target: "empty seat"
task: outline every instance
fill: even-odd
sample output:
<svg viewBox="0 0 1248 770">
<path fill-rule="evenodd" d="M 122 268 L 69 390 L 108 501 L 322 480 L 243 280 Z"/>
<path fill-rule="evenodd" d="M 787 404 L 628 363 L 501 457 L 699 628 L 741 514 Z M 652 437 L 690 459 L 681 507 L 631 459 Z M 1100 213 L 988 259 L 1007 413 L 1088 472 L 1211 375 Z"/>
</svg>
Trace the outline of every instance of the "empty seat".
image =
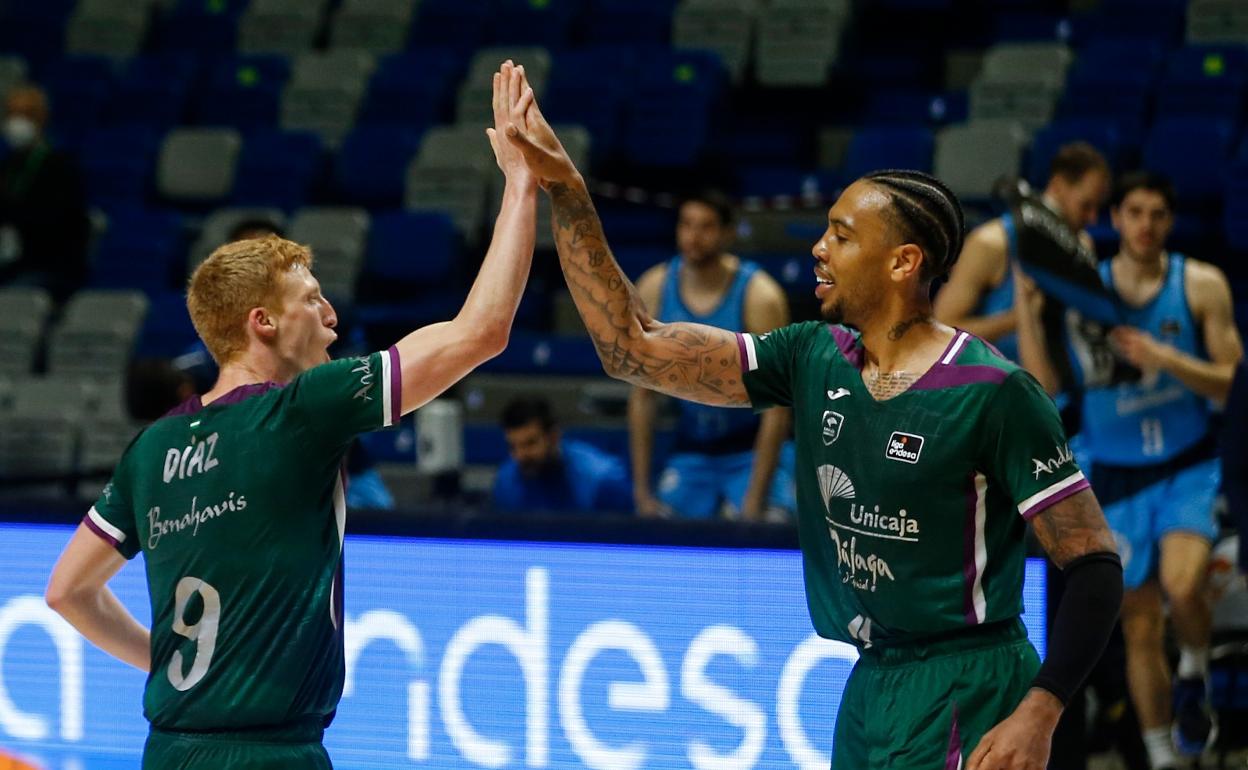
<svg viewBox="0 0 1248 770">
<path fill-rule="evenodd" d="M 240 19 L 238 30 L 238 51 L 245 53 L 274 53 L 294 56 L 311 49 L 322 18 L 328 6 L 328 0 L 253 0 Z"/>
<path fill-rule="evenodd" d="M 1233 132 L 1231 121 L 1194 117 L 1163 119 L 1154 124 L 1145 142 L 1143 154 L 1143 167 L 1167 175 L 1173 183 L 1182 208 L 1194 209 L 1204 206 L 1215 200 L 1223 189 L 1224 175 L 1231 156 Z"/>
<path fill-rule="evenodd" d="M 78 434 L 78 425 L 72 418 L 65 415 L 53 415 L 37 418 L 16 411 L 0 416 L 0 478 L 10 483 L 18 482 L 17 486 L 11 487 L 6 484 L 1 494 L 5 497 L 20 499 L 53 499 L 62 497 L 67 493 L 69 477 L 74 473 Z"/>
<path fill-rule="evenodd" d="M 53 130 L 70 132 L 90 130 L 100 122 L 106 105 L 111 98 L 114 81 L 112 61 L 99 56 L 70 56 L 45 65 L 41 83 L 49 98 Z"/>
<path fill-rule="evenodd" d="M 263 222 L 268 224 L 275 230 L 284 231 L 286 217 L 281 209 L 269 207 L 234 207 L 215 210 L 206 217 L 200 229 L 200 233 L 191 248 L 187 265 L 189 274 L 214 250 L 228 241 L 232 233 L 239 225 L 250 222 Z"/>
<path fill-rule="evenodd" d="M 1160 116 L 1173 117 L 1189 115 L 1216 117 L 1237 120 L 1243 112 L 1245 97 L 1248 93 L 1248 51 L 1240 46 L 1192 46 L 1172 52 L 1157 92 L 1157 111 Z"/>
<path fill-rule="evenodd" d="M 83 290 L 74 294 L 66 304 L 60 320 L 60 327 L 83 328 L 91 328 L 104 319 L 111 323 L 116 322 L 137 328 L 146 314 L 148 305 L 147 297 L 142 291 L 120 290 Z"/>
<path fill-rule="evenodd" d="M 235 129 L 222 127 L 218 128 L 178 128 L 169 133 L 162 144 L 157 167 L 157 190 L 162 197 L 178 201 L 214 202 L 224 200 L 233 188 L 236 166 L 242 143 L 241 137 Z"/>
<path fill-rule="evenodd" d="M 408 167 L 405 183 L 405 207 L 415 209 L 429 209 L 445 212 L 451 216 L 461 234 L 473 245 L 477 242 L 484 223 L 489 177 L 494 162 L 488 140 L 478 127 L 438 127 L 427 132 L 416 158 Z"/>
<path fill-rule="evenodd" d="M 674 47 L 710 50 L 718 55 L 734 82 L 740 82 L 745 72 L 749 56 L 752 33 L 758 10 L 756 0 L 685 0 L 676 9 L 673 20 L 672 41 Z"/>
<path fill-rule="evenodd" d="M 934 173 L 958 195 L 974 200 L 987 200 L 995 183 L 1002 175 L 1018 174 L 1022 152 L 1028 142 L 1028 135 L 1022 126 L 1011 122 L 983 121 L 947 127 L 939 132 L 936 139 Z"/>
<path fill-rule="evenodd" d="M 94 500 L 99 496 L 112 474 L 114 468 L 141 428 L 138 424 L 126 419 L 116 417 L 109 419 L 93 419 L 82 428 L 78 465 L 81 476 L 76 489 L 79 500 Z"/>
<path fill-rule="evenodd" d="M 713 53 L 697 51 L 656 51 L 640 60 L 636 78 L 635 91 L 630 97 L 627 110 L 627 128 L 623 147 L 626 158 L 635 164 L 670 167 L 688 166 L 697 162 L 705 149 L 710 128 L 710 114 L 725 85 L 726 75 L 719 60 Z"/>
<path fill-rule="evenodd" d="M 416 4 L 408 0 L 346 0 L 339 9 L 332 20 L 330 31 L 330 41 L 333 48 L 355 49 L 377 54 L 397 52 L 405 47 L 411 28 Z"/>
<path fill-rule="evenodd" d="M 1229 170 L 1225 193 L 1225 202 L 1223 212 L 1224 231 L 1227 243 L 1233 250 L 1242 253 L 1248 253 L 1248 142 L 1241 151 L 1241 157 Z M 1242 327 L 1248 319 L 1248 315 L 1242 315 L 1237 311 L 1236 318 Z"/>
<path fill-rule="evenodd" d="M 66 32 L 66 51 L 73 54 L 87 54 L 107 56 L 115 58 L 125 58 L 135 55 L 141 48 L 149 20 L 150 4 L 131 0 L 82 0 L 69 20 Z"/>
<path fill-rule="evenodd" d="M 669 41 L 673 14 L 677 0 L 649 0 L 643 3 L 632 0 L 589 0 L 582 21 L 582 33 L 587 44 L 594 45 L 612 44 L 632 47 L 638 45 L 667 45 Z"/>
<path fill-rule="evenodd" d="M 372 77 L 358 120 L 359 125 L 384 124 L 399 125 L 422 130 L 428 126 L 447 121 L 456 84 L 462 74 L 465 59 L 460 52 L 448 49 L 427 49 L 382 57 Z M 421 77 L 412 77 L 413 72 L 421 72 Z"/>
<path fill-rule="evenodd" d="M 491 42 L 498 44 L 540 45 L 546 47 L 560 47 L 568 45 L 572 40 L 573 25 L 581 17 L 582 3 L 556 0 L 552 2 L 532 2 L 528 0 L 495 0 L 493 7 L 493 26 Z"/>
<path fill-rule="evenodd" d="M 1152 95 L 1164 58 L 1164 51 L 1160 44 L 1137 40 L 1111 40 L 1094 41 L 1083 48 L 1069 70 L 1066 87 L 1061 99 L 1060 113 L 1069 117 L 1104 117 L 1141 123 L 1150 107 Z"/>
<path fill-rule="evenodd" d="M 626 98 L 631 92 L 630 86 L 636 75 L 638 54 L 633 48 L 601 47 L 560 51 L 556 54 L 546 91 L 541 95 L 543 112 L 552 123 L 578 124 L 587 128 L 593 137 L 593 147 L 596 158 L 604 159 L 613 157 L 623 131 L 623 114 Z M 594 75 L 608 69 L 617 75 L 610 78 L 602 78 Z"/>
<path fill-rule="evenodd" d="M 406 169 L 415 156 L 420 145 L 420 131 L 398 126 L 361 126 L 352 131 L 345 139 L 336 159 L 335 168 L 335 181 L 344 201 L 353 204 L 377 207 L 398 207 L 402 202 Z"/>
<path fill-rule="evenodd" d="M 115 123 L 138 122 L 162 128 L 168 128 L 183 123 L 189 108 L 192 86 L 200 69 L 198 58 L 192 54 L 171 53 L 139 56 L 132 59 L 125 65 L 105 106 L 104 120 Z"/>
<path fill-rule="evenodd" d="M 336 147 L 352 127 L 370 75 L 375 64 L 371 56 L 363 52 L 340 50 L 326 53 L 304 54 L 296 60 L 290 82 L 282 95 L 281 126 L 288 130 L 307 130 L 318 134 L 327 145 Z"/>
<path fill-rule="evenodd" d="M 223 53 L 234 49 L 236 41 L 239 18 L 249 5 L 250 0 L 173 0 L 174 8 L 162 15 L 157 39 L 162 49 L 168 51 L 191 51 L 201 53 Z"/>
<path fill-rule="evenodd" d="M 95 288 L 140 289 L 146 292 L 165 291 L 180 282 L 185 251 L 181 219 L 175 214 L 141 208 L 116 209 L 108 218 L 107 228 L 98 241 L 93 258 L 89 285 Z"/>
<path fill-rule="evenodd" d="M 1004 82 L 1031 82 L 1060 85 L 1064 80 L 1066 71 L 1074 59 L 1073 51 L 1063 43 L 1036 43 L 1010 43 L 993 46 L 984 55 L 982 75 L 993 81 Z"/>
<path fill-rule="evenodd" d="M 52 308 L 52 297 L 46 289 L 35 287 L 0 286 L 0 323 L 16 318 L 32 320 L 39 324 L 44 324 Z"/>
<path fill-rule="evenodd" d="M 262 130 L 248 134 L 244 142 L 239 160 L 232 200 L 233 205 L 273 207 L 291 211 L 303 205 L 322 170 L 323 149 L 320 138 L 314 133 L 303 131 Z"/>
<path fill-rule="evenodd" d="M 927 172 L 932 170 L 934 147 L 934 137 L 931 130 L 921 126 L 868 126 L 856 130 L 847 149 L 844 171 L 847 179 L 855 179 L 871 171 L 890 168 L 912 169 Z"/>
<path fill-rule="evenodd" d="M 460 86 L 457 97 L 456 118 L 459 123 L 491 125 L 493 121 L 492 103 L 492 77 L 504 61 L 510 59 L 516 64 L 524 66 L 527 80 L 536 93 L 543 93 L 551 67 L 551 55 L 546 49 L 538 47 L 493 47 L 480 50 L 473 55 L 467 76 Z"/>
<path fill-rule="evenodd" d="M 850 14 L 849 3 L 844 0 L 829 2 L 822 0 L 775 0 L 759 18 L 756 60 L 756 77 L 761 84 L 768 86 L 819 86 L 826 82 L 830 68 L 839 53 L 841 34 Z"/>
<path fill-rule="evenodd" d="M 119 202 L 138 202 L 146 196 L 151 182 L 159 139 L 157 133 L 146 125 L 118 125 L 95 130 L 87 135 L 80 149 L 80 156 L 86 180 L 89 202 L 98 205 L 110 205 Z"/>
<path fill-rule="evenodd" d="M 42 339 L 43 331 L 42 323 L 34 318 L 23 316 L 6 315 L 0 318 L 0 377 L 28 376 L 33 370 Z"/>
<path fill-rule="evenodd" d="M 1217 43 L 1248 43 L 1248 4 L 1240 0 L 1191 0 L 1187 9 L 1187 41 L 1194 43 L 1210 44 Z"/>
<path fill-rule="evenodd" d="M 397 300 L 410 299 L 416 291 L 445 287 L 452 277 L 457 248 L 457 236 L 452 222 L 446 214 L 431 212 L 393 212 L 378 215 L 373 221 L 368 240 L 364 272 L 369 284 L 371 297 L 383 300 Z"/>
<path fill-rule="evenodd" d="M 490 0 L 421 0 L 416 12 L 416 20 L 412 30 L 411 47 L 444 46 L 465 50 L 476 50 L 485 42 L 492 26 L 494 5 Z"/>
<path fill-rule="evenodd" d="M 289 79 L 290 65 L 284 57 L 268 55 L 230 56 L 216 58 L 208 69 L 206 86 L 199 91 L 195 107 L 197 122 L 208 125 L 228 125 L 242 130 L 277 125 L 281 95 Z"/>
<path fill-rule="evenodd" d="M 300 210 L 292 221 L 289 237 L 296 242 L 308 245 L 312 249 L 314 258 L 313 270 L 321 285 L 323 293 L 333 299 L 354 297 L 356 280 L 363 260 L 370 221 L 368 213 L 363 209 L 351 207 L 314 207 Z"/>
<path fill-rule="evenodd" d="M 1016 121 L 1033 130 L 1047 123 L 1052 116 L 1058 99 L 1063 91 L 1066 71 L 1074 57 L 1069 48 L 1058 43 L 1012 43 L 995 46 L 986 53 L 982 72 L 972 85 L 970 96 L 970 115 L 972 120 L 1005 120 Z"/>
</svg>

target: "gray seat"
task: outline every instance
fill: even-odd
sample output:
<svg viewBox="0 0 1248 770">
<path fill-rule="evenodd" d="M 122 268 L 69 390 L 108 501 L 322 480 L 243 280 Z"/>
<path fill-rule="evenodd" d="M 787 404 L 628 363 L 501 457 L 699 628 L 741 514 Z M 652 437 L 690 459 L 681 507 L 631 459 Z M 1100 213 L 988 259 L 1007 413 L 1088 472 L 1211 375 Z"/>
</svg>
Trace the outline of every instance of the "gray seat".
<svg viewBox="0 0 1248 770">
<path fill-rule="evenodd" d="M 48 373 L 60 376 L 121 377 L 125 372 L 138 337 L 138 328 L 123 322 L 100 318 L 93 327 L 75 326 L 71 327 L 59 326 L 51 333 L 48 349 Z"/>
<path fill-rule="evenodd" d="M 685 0 L 676 9 L 673 19 L 672 36 L 673 46 L 677 48 L 710 50 L 716 53 L 735 82 L 740 82 L 746 70 L 754 26 L 758 13 L 757 0 Z"/>
<path fill-rule="evenodd" d="M 1022 153 L 1029 141 L 1029 135 L 1020 124 L 1007 121 L 978 121 L 945 128 L 937 134 L 934 163 L 934 174 L 946 183 L 957 195 L 971 199 L 985 200 L 990 197 L 994 184 L 1002 175 L 1018 174 Z"/>
<path fill-rule="evenodd" d="M 419 3 L 412 0 L 346 0 L 333 19 L 330 32 L 331 45 L 335 48 L 361 50 L 376 54 L 392 53 L 402 50 L 406 44 L 414 15 Z"/>
<path fill-rule="evenodd" d="M 3 100 L 10 89 L 26 80 L 27 68 L 26 62 L 22 57 L 15 55 L 0 55 L 0 100 Z"/>
<path fill-rule="evenodd" d="M 1035 83 L 1060 85 L 1064 82 L 1066 72 L 1074 58 L 1072 50 L 1064 43 L 1008 43 L 993 46 L 986 51 L 980 77 L 992 82 Z"/>
<path fill-rule="evenodd" d="M 972 121 L 993 120 L 1013 120 L 1033 131 L 1048 123 L 1064 88 L 1066 71 L 1074 57 L 1070 49 L 1062 43 L 1015 43 L 995 46 L 986 52 L 981 72 L 972 84 L 970 91 L 970 117 Z"/>
<path fill-rule="evenodd" d="M 83 500 L 94 500 L 100 495 L 114 468 L 128 446 L 141 429 L 140 425 L 126 419 L 92 419 L 82 428 L 78 464 L 79 471 L 84 477 L 77 484 L 77 496 Z"/>
<path fill-rule="evenodd" d="M 295 61 L 291 79 L 283 93 L 281 108 L 281 126 L 287 130 L 307 130 L 318 134 L 326 144 L 336 148 L 354 125 L 356 115 L 375 62 L 371 55 L 360 51 L 338 50 L 325 53 L 304 54 Z"/>
<path fill-rule="evenodd" d="M 88 411 L 93 397 L 93 387 L 89 381 L 80 377 L 68 377 L 49 375 L 42 377 L 31 377 L 16 379 L 12 381 L 10 412 L 32 418 L 54 418 L 65 417 L 79 422 Z"/>
<path fill-rule="evenodd" d="M 543 93 L 551 67 L 551 56 L 547 49 L 540 47 L 510 47 L 504 46 L 481 49 L 475 53 L 470 64 L 468 74 L 460 86 L 457 96 L 456 121 L 461 124 L 485 127 L 493 124 L 492 101 L 492 77 L 504 60 L 510 59 L 524 67 L 527 80 L 537 94 Z"/>
<path fill-rule="evenodd" d="M 66 29 L 66 53 L 78 55 L 95 55 L 116 58 L 128 58 L 138 53 L 145 37 L 150 16 L 150 3 L 131 0 L 81 0 L 68 21 Z"/>
<path fill-rule="evenodd" d="M 309 245 L 314 255 L 313 269 L 324 294 L 333 299 L 350 299 L 354 297 L 356 281 L 363 263 L 370 221 L 367 211 L 357 207 L 314 207 L 300 210 L 292 220 L 290 234 L 291 240 Z"/>
<path fill-rule="evenodd" d="M 63 497 L 68 489 L 67 480 L 74 472 L 78 437 L 78 422 L 65 414 L 34 417 L 15 412 L 0 415 L 0 479 L 22 479 L 25 483 L 17 487 L 4 489 L 0 496 L 12 499 L 51 499 Z M 42 483 L 30 483 L 43 478 Z"/>
<path fill-rule="evenodd" d="M 221 208 L 213 212 L 204 220 L 198 237 L 192 246 L 188 256 L 188 273 L 194 270 L 214 250 L 226 242 L 232 230 L 241 223 L 251 221 L 265 221 L 278 230 L 285 231 L 286 216 L 280 209 L 268 207 Z"/>
<path fill-rule="evenodd" d="M 1212 44 L 1231 43 L 1248 44 L 1248 3 L 1244 0 L 1190 0 L 1187 11 L 1186 35 L 1188 42 L 1198 44 Z"/>
<path fill-rule="evenodd" d="M 143 321 L 149 304 L 146 296 L 142 291 L 93 289 L 79 291 L 72 296 L 66 305 L 59 324 L 62 327 L 72 327 L 91 328 L 99 324 L 102 319 L 123 322 L 137 328 Z"/>
<path fill-rule="evenodd" d="M 52 309 L 53 303 L 50 293 L 45 289 L 37 287 L 25 287 L 11 286 L 9 287 L 0 287 L 0 325 L 15 317 L 33 320 L 42 326 Z"/>
<path fill-rule="evenodd" d="M 428 209 L 447 213 L 469 245 L 478 244 L 485 219 L 491 170 L 494 166 L 493 154 L 483 132 L 478 127 L 446 126 L 433 128 L 426 135 L 417 156 L 409 166 L 405 183 L 405 207 L 413 209 Z"/>
<path fill-rule="evenodd" d="M 233 188 L 236 168 L 242 141 L 237 129 L 221 127 L 202 128 L 176 128 L 165 137 L 160 150 L 157 168 L 157 189 L 163 198 L 181 201 L 216 201 L 226 198 Z"/>
<path fill-rule="evenodd" d="M 312 49 L 319 26 L 328 6 L 328 0 L 253 0 L 240 19 L 238 31 L 238 51 L 248 54 L 273 54 L 293 56 Z"/>
<path fill-rule="evenodd" d="M 755 75 L 761 84 L 771 86 L 818 86 L 826 82 L 830 68 L 839 54 L 841 34 L 850 15 L 849 0 L 776 0 L 759 16 Z"/>
<path fill-rule="evenodd" d="M 43 331 L 42 324 L 32 318 L 16 316 L 0 317 L 0 376 L 28 376 L 33 370 L 42 339 Z"/>
</svg>

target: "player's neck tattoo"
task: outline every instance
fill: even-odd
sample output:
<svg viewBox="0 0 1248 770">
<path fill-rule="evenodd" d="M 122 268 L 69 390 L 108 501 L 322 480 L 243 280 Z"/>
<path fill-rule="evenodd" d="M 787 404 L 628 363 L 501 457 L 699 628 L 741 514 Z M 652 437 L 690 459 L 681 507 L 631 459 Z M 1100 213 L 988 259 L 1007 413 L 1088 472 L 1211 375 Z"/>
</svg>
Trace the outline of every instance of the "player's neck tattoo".
<svg viewBox="0 0 1248 770">
<path fill-rule="evenodd" d="M 931 319 L 931 315 L 926 313 L 921 313 L 911 318 L 903 321 L 895 325 L 888 333 L 888 339 L 891 341 L 898 341 L 913 327 L 921 323 L 929 322 Z"/>
</svg>

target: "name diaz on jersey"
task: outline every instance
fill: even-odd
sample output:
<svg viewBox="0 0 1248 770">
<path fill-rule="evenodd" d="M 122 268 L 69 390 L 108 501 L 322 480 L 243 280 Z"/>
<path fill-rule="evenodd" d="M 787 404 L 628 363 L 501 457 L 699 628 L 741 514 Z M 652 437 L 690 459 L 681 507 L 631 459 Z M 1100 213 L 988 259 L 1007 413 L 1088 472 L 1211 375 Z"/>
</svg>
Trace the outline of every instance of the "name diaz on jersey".
<svg viewBox="0 0 1248 770">
<path fill-rule="evenodd" d="M 224 500 L 201 507 L 197 495 L 191 498 L 189 511 L 176 518 L 162 518 L 161 506 L 153 506 L 147 511 L 148 529 L 147 549 L 155 550 L 166 535 L 183 533 L 189 530 L 191 537 L 196 537 L 201 525 L 230 513 L 245 510 L 247 506 L 247 500 L 245 495 L 230 491 Z M 182 448 L 172 447 L 166 452 L 162 477 L 165 484 L 206 473 L 219 466 L 220 462 L 214 455 L 220 434 L 215 432 L 201 440 L 193 438 L 190 444 Z"/>
</svg>

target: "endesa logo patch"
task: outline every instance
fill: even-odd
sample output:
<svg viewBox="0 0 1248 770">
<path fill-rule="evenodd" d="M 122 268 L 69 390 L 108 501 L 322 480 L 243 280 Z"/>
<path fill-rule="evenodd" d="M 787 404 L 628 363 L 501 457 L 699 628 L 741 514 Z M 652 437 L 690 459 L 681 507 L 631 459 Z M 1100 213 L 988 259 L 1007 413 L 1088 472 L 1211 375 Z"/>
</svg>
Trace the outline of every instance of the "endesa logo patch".
<svg viewBox="0 0 1248 770">
<path fill-rule="evenodd" d="M 924 444 L 924 437 L 895 430 L 890 437 L 885 454 L 886 458 L 912 464 L 917 464 Z"/>
</svg>

